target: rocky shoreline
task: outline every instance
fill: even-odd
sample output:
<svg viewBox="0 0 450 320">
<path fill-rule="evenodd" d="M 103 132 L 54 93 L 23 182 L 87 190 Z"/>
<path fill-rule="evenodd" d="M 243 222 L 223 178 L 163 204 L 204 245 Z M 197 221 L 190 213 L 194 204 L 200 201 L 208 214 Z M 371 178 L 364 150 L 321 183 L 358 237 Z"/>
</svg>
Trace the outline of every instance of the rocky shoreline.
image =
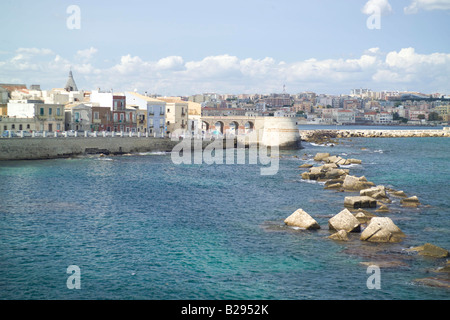
<svg viewBox="0 0 450 320">
<path fill-rule="evenodd" d="M 361 263 L 365 265 L 378 265 L 382 267 L 397 267 L 406 265 L 402 260 L 406 255 L 409 259 L 416 256 L 425 256 L 435 260 L 442 265 L 433 271 L 436 276 L 420 279 L 416 279 L 412 282 L 419 284 L 436 287 L 450 288 L 450 265 L 448 259 L 449 251 L 429 243 L 422 246 L 401 250 L 394 259 L 383 254 L 366 253 L 363 248 L 358 248 L 357 242 L 362 244 L 367 243 L 377 244 L 381 252 L 383 245 L 401 243 L 406 236 L 400 228 L 387 216 L 391 211 L 393 200 L 406 210 L 422 206 L 417 196 L 408 196 L 403 190 L 396 190 L 380 185 L 376 185 L 365 177 L 358 177 L 350 174 L 350 170 L 340 166 L 363 163 L 358 159 L 346 159 L 326 153 L 318 153 L 312 158 L 303 160 L 313 160 L 318 165 L 304 164 L 298 168 L 305 171 L 301 173 L 302 180 L 312 180 L 324 183 L 324 190 L 334 190 L 335 192 L 350 193 L 350 195 L 344 195 L 343 205 L 344 209 L 329 219 L 326 227 L 331 233 L 327 238 L 331 240 L 348 244 L 353 243 L 353 252 L 364 257 L 370 257 L 373 261 Z M 323 227 L 309 214 L 300 208 L 284 220 L 285 225 L 303 230 L 317 230 Z"/>
<path fill-rule="evenodd" d="M 450 130 L 446 128 L 442 130 L 300 130 L 300 136 L 303 141 L 321 144 L 337 144 L 336 139 L 345 138 L 397 138 L 420 137 L 450 137 Z"/>
</svg>

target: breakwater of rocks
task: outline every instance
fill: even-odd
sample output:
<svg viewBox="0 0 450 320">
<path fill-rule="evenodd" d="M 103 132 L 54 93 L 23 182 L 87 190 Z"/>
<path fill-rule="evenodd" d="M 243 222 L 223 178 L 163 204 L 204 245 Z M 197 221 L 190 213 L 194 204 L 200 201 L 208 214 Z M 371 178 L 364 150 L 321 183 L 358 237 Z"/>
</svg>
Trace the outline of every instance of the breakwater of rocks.
<svg viewBox="0 0 450 320">
<path fill-rule="evenodd" d="M 302 140 L 305 141 L 318 143 L 325 142 L 333 142 L 332 139 L 347 138 L 356 138 L 360 137 L 367 138 L 397 138 L 420 137 L 450 137 L 450 130 L 447 128 L 439 130 L 372 130 L 368 129 L 360 130 L 351 129 L 347 130 L 300 130 L 300 135 Z"/>
<path fill-rule="evenodd" d="M 416 208 L 423 205 L 417 196 L 409 196 L 401 190 L 396 190 L 380 185 L 376 185 L 364 176 L 359 177 L 350 174 L 349 165 L 361 165 L 362 161 L 358 159 L 346 159 L 326 153 L 317 153 L 312 160 L 318 165 L 307 163 L 300 166 L 302 180 L 313 180 L 324 184 L 324 189 L 328 192 L 343 192 L 343 209 L 328 220 L 327 228 L 330 232 L 329 239 L 347 244 L 359 242 L 361 246 L 355 245 L 351 247 L 357 248 L 354 253 L 374 260 L 361 264 L 369 266 L 376 266 L 384 268 L 393 268 L 407 266 L 406 260 L 410 260 L 414 254 L 438 260 L 444 265 L 433 271 L 433 276 L 414 280 L 413 282 L 428 286 L 450 288 L 450 263 L 447 259 L 450 254 L 447 250 L 428 243 L 418 247 L 403 249 L 395 254 L 391 251 L 389 255 L 383 252 L 383 244 L 402 243 L 407 236 L 388 216 L 391 212 L 391 206 L 397 206 L 399 201 L 401 207 L 405 210 Z M 300 208 L 285 219 L 284 223 L 288 226 L 303 230 L 315 230 L 323 228 L 315 219 L 313 214 L 311 215 Z M 362 245 L 364 243 L 377 243 L 376 252 L 366 252 L 370 247 Z M 393 198 L 397 199 L 394 204 Z"/>
</svg>

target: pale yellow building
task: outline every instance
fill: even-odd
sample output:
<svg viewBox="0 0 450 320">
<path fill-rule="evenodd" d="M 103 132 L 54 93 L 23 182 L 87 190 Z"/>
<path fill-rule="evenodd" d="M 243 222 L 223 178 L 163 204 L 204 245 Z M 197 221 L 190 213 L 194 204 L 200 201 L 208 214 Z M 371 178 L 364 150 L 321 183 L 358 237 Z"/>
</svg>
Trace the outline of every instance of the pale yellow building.
<svg viewBox="0 0 450 320">
<path fill-rule="evenodd" d="M 179 98 L 175 97 L 165 97 L 163 98 L 159 98 L 157 99 L 166 102 L 166 120 L 165 118 L 167 130 L 167 134 L 173 133 L 176 130 L 188 131 L 188 115 L 189 105 L 188 101 L 183 101 Z"/>
<path fill-rule="evenodd" d="M 449 122 L 450 120 L 450 105 L 443 105 L 441 106 L 435 107 L 435 109 L 434 111 L 438 113 L 442 118 L 442 121 L 447 122 Z"/>
</svg>

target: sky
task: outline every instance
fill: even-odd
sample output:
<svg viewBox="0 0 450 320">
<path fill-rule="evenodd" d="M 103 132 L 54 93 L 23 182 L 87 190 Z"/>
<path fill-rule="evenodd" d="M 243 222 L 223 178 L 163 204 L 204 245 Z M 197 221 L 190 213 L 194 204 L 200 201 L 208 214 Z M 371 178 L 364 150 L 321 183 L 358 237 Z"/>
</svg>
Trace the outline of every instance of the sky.
<svg viewBox="0 0 450 320">
<path fill-rule="evenodd" d="M 287 92 L 292 94 L 308 91 L 330 94 L 348 94 L 353 88 L 367 88 L 375 91 L 392 90 L 450 94 L 450 0 L 226 0 L 182 0 L 148 1 L 138 0 L 116 1 L 39 0 L 2 0 L 0 4 L 2 39 L 0 43 L 0 83 L 40 84 L 43 90 L 64 87 L 70 69 L 80 90 L 138 91 L 169 96 L 178 96 L 212 92 L 222 94 L 260 93 L 265 94 Z"/>
</svg>

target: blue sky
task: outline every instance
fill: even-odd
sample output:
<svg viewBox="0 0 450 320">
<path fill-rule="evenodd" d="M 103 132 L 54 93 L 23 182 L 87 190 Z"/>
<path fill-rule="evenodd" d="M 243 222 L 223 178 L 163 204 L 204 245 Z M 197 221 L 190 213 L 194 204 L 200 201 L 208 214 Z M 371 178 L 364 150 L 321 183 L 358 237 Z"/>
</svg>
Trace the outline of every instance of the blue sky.
<svg viewBox="0 0 450 320">
<path fill-rule="evenodd" d="M 79 88 L 87 90 L 98 88 L 122 91 L 136 89 L 166 95 L 187 95 L 206 92 L 231 93 L 267 93 L 280 92 L 285 84 L 287 92 L 296 93 L 308 90 L 333 94 L 348 93 L 350 89 L 362 87 L 374 90 L 403 90 L 450 93 L 450 0 L 320 0 L 312 1 L 292 0 L 164 1 L 75 1 L 46 1 L 2 0 L 0 8 L 4 18 L 0 22 L 0 27 L 5 35 L 0 43 L 0 82 L 40 84 L 43 89 L 63 86 L 71 67 Z M 80 29 L 68 29 L 66 22 L 71 15 L 66 11 L 71 4 L 80 8 Z M 379 29 L 368 29 L 367 22 L 376 12 L 373 8 L 379 9 Z"/>
</svg>

